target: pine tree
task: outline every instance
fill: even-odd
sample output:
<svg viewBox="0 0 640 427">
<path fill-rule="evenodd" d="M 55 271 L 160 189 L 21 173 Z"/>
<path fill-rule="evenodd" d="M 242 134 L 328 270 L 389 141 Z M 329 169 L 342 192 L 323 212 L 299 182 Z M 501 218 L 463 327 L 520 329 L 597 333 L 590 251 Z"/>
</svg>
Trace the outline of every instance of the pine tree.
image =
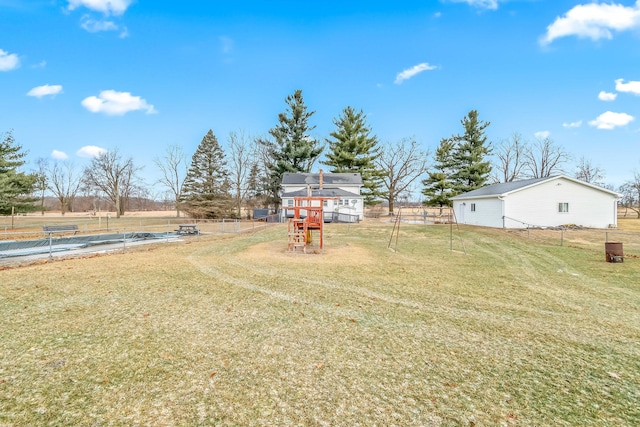
<svg viewBox="0 0 640 427">
<path fill-rule="evenodd" d="M 343 110 L 342 115 L 333 121 L 336 126 L 336 130 L 330 134 L 331 138 L 326 139 L 330 150 L 327 154 L 327 160 L 322 163 L 331 167 L 330 172 L 335 173 L 360 173 L 363 181 L 363 189 L 361 193 L 366 204 L 370 205 L 376 203 L 378 198 L 385 194 L 381 191 L 383 172 L 376 167 L 374 161 L 380 154 L 377 136 L 371 136 L 371 130 L 366 123 L 366 115 L 361 111 L 357 112 L 349 106 Z"/>
<path fill-rule="evenodd" d="M 287 108 L 285 112 L 278 115 L 279 124 L 270 130 L 269 134 L 273 137 L 273 141 L 263 140 L 258 141 L 267 148 L 269 156 L 268 168 L 269 174 L 268 186 L 271 197 L 275 204 L 280 204 L 278 195 L 281 185 L 282 177 L 285 172 L 297 172 L 306 173 L 310 172 L 313 165 L 322 152 L 323 147 L 318 145 L 318 141 L 312 138 L 309 133 L 316 127 L 309 124 L 309 119 L 315 112 L 309 112 L 304 102 L 301 90 L 296 90 L 293 95 L 289 95 L 286 99 Z"/>
<path fill-rule="evenodd" d="M 489 178 L 491 170 L 491 162 L 485 159 L 491 154 L 491 149 L 490 145 L 487 141 L 485 130 L 491 123 L 478 120 L 478 114 L 476 110 L 471 110 L 468 114 L 461 122 L 464 128 L 464 134 L 461 136 L 455 136 L 454 139 L 457 143 L 452 156 L 454 172 L 451 178 L 454 184 L 455 191 L 459 194 L 477 189 L 485 185 Z"/>
<path fill-rule="evenodd" d="M 4 215 L 8 215 L 14 212 L 28 212 L 35 211 L 37 208 L 34 203 L 37 199 L 31 196 L 36 187 L 37 178 L 37 174 L 26 174 L 18 170 L 25 164 L 24 158 L 26 154 L 20 145 L 16 143 L 11 132 L 7 132 L 4 137 L 0 142 L 0 214 Z"/>
<path fill-rule="evenodd" d="M 183 185 L 181 193 L 181 205 L 184 210 L 194 217 L 199 218 L 218 218 L 231 217 L 235 216 L 232 196 L 230 192 L 230 183 L 224 153 L 211 129 L 210 129 L 202 140 L 192 157 L 192 161 Z"/>
<path fill-rule="evenodd" d="M 446 138 L 441 140 L 440 144 L 435 153 L 435 165 L 432 171 L 428 171 L 428 177 L 422 182 L 425 187 L 422 192 L 428 199 L 423 203 L 428 206 L 439 206 L 441 209 L 446 206 L 452 206 L 451 197 L 456 196 L 451 179 L 453 162 L 453 153 L 455 146 L 455 142 L 450 138 Z"/>
</svg>

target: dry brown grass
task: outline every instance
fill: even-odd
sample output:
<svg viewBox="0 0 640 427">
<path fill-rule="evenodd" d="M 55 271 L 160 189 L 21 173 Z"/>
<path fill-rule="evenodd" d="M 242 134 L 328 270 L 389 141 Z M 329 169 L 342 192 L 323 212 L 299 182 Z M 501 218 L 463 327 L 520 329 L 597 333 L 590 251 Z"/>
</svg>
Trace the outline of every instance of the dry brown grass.
<svg viewBox="0 0 640 427">
<path fill-rule="evenodd" d="M 622 231 L 632 232 L 636 232 L 640 233 L 640 219 L 636 218 L 622 218 L 618 217 L 618 228 Z"/>
<path fill-rule="evenodd" d="M 391 225 L 328 226 L 324 255 L 293 254 L 286 251 L 286 230 L 282 225 L 254 235 L 201 237 L 186 244 L 141 247 L 127 253 L 41 264 L 1 272 L 0 305 L 4 323 L 0 335 L 0 425 L 418 425 L 422 426 L 493 425 L 632 425 L 639 419 L 640 349 L 640 267 L 635 259 L 618 265 L 604 263 L 601 254 L 577 248 L 552 246 L 493 230 L 463 228 L 459 234 L 470 255 L 449 251 L 449 227 L 402 227 L 397 254 L 387 249 Z"/>
</svg>

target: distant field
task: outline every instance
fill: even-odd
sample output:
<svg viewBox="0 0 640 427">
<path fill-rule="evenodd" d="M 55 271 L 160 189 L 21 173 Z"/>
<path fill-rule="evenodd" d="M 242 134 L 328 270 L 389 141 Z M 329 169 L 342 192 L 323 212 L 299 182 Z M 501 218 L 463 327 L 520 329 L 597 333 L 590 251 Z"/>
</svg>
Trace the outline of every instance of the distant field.
<svg viewBox="0 0 640 427">
<path fill-rule="evenodd" d="M 620 264 L 605 263 L 601 241 L 561 245 L 499 230 L 462 227 L 459 231 L 446 225 L 428 226 L 401 225 L 396 252 L 387 249 L 393 224 L 381 221 L 352 225 L 328 225 L 323 255 L 288 254 L 285 225 L 279 225 L 253 234 L 213 234 L 183 243 L 141 247 L 130 252 L 38 264 L 1 271 L 0 302 L 3 324 L 0 330 L 0 425 L 300 425 L 495 426 L 638 426 L 640 413 L 640 259 L 631 258 Z M 624 220 L 620 227 L 635 227 L 637 222 Z"/>
</svg>

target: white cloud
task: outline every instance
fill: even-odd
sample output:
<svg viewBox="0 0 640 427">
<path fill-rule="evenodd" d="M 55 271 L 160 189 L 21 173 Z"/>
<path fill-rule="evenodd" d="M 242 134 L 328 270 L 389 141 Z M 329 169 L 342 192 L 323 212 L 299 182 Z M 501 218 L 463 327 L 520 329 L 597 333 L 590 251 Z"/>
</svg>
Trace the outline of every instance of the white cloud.
<svg viewBox="0 0 640 427">
<path fill-rule="evenodd" d="M 132 2 L 134 0 L 68 0 L 68 10 L 73 10 L 82 7 L 108 15 L 123 15 Z"/>
<path fill-rule="evenodd" d="M 416 65 L 397 74 L 396 78 L 394 82 L 396 84 L 400 84 L 404 81 L 409 79 L 422 72 L 429 70 L 433 70 L 438 68 L 437 66 L 433 66 L 427 63 L 421 63 Z"/>
<path fill-rule="evenodd" d="M 120 30 L 118 26 L 115 22 L 106 20 L 96 20 L 84 15 L 81 21 L 81 27 L 87 31 L 87 32 L 94 33 L 106 31 L 115 31 Z"/>
<path fill-rule="evenodd" d="M 499 0 L 450 0 L 451 2 L 460 3 L 466 3 L 472 6 L 485 9 L 496 10 L 498 9 Z"/>
<path fill-rule="evenodd" d="M 97 146 L 83 146 L 76 152 L 77 156 L 87 158 L 92 158 L 97 157 L 102 154 L 106 153 L 108 150 L 105 149 Z"/>
<path fill-rule="evenodd" d="M 598 95 L 598 99 L 602 101 L 613 101 L 616 99 L 617 95 L 618 94 L 606 92 L 605 91 L 601 91 Z"/>
<path fill-rule="evenodd" d="M 138 96 L 134 96 L 127 92 L 119 92 L 112 90 L 100 91 L 99 97 L 91 96 L 84 99 L 81 103 L 86 109 L 94 113 L 103 113 L 109 115 L 123 115 L 132 111 L 145 110 L 147 114 L 153 114 L 157 112 L 153 105 L 148 104 L 146 100 Z"/>
<path fill-rule="evenodd" d="M 537 139 L 541 139 L 543 140 L 550 137 L 550 132 L 548 131 L 537 131 L 539 132 L 535 132 L 534 135 Z"/>
<path fill-rule="evenodd" d="M 567 123 L 563 123 L 562 126 L 565 128 L 577 128 L 582 126 L 582 120 L 577 120 L 579 121 Z"/>
<path fill-rule="evenodd" d="M 46 85 L 38 86 L 31 89 L 27 94 L 27 96 L 38 97 L 36 98 L 41 98 L 45 96 L 54 96 L 62 92 L 63 87 L 60 85 L 50 85 Z"/>
<path fill-rule="evenodd" d="M 51 154 L 51 156 L 53 159 L 60 160 L 65 160 L 69 157 L 68 156 L 65 152 L 57 150 L 53 150 Z"/>
<path fill-rule="evenodd" d="M 10 54 L 4 50 L 0 49 L 0 71 L 9 71 L 17 68 L 21 65 L 18 57 L 16 54 Z"/>
<path fill-rule="evenodd" d="M 624 126 L 636 119 L 632 116 L 625 113 L 619 113 L 608 111 L 599 116 L 594 120 L 590 121 L 588 124 L 599 129 L 610 130 L 616 127 Z"/>
<path fill-rule="evenodd" d="M 541 37 L 540 43 L 545 46 L 558 38 L 575 35 L 580 38 L 588 38 L 595 41 L 603 38 L 608 39 L 613 38 L 612 31 L 622 31 L 640 28 L 640 0 L 633 6 L 627 6 L 611 3 L 592 3 L 576 6 L 569 10 L 563 17 L 559 17 L 548 27 L 545 35 Z"/>
<path fill-rule="evenodd" d="M 628 83 L 624 83 L 624 79 L 615 79 L 616 86 L 616 90 L 619 92 L 632 93 L 636 95 L 640 95 L 640 81 L 629 81 Z"/>
</svg>

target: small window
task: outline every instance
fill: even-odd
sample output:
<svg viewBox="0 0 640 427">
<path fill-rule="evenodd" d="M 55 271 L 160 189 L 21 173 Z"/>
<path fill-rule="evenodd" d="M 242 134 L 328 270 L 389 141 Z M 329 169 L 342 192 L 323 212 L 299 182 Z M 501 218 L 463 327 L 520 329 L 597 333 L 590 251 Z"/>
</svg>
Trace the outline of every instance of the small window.
<svg viewBox="0 0 640 427">
<path fill-rule="evenodd" d="M 327 200 L 323 200 L 323 206 L 326 207 L 328 206 L 328 202 Z"/>
<path fill-rule="evenodd" d="M 476 210 L 476 205 L 475 203 L 471 203 L 470 208 L 471 212 L 475 212 Z"/>
<path fill-rule="evenodd" d="M 294 203 L 294 200 L 290 199 L 288 200 L 287 201 L 287 206 L 292 207 L 293 207 Z"/>
<path fill-rule="evenodd" d="M 558 206 L 558 212 L 561 213 L 568 213 L 569 211 L 569 203 L 565 203 L 561 202 Z"/>
</svg>

